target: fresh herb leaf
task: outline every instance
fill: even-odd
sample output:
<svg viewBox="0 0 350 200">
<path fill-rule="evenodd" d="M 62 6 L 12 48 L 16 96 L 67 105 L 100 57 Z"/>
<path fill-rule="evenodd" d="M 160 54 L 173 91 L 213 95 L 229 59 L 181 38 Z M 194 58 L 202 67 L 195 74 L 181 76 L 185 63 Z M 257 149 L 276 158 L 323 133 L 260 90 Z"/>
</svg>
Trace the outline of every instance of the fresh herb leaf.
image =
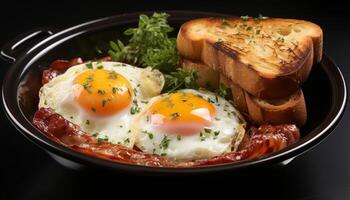
<svg viewBox="0 0 350 200">
<path fill-rule="evenodd" d="M 220 83 L 220 84 L 217 90 L 216 89 L 216 94 L 226 99 L 228 99 L 232 97 L 232 93 L 230 88 L 226 87 L 223 83 Z"/>
<path fill-rule="evenodd" d="M 167 35 L 174 30 L 168 24 L 167 18 L 168 20 L 169 15 L 165 13 L 159 13 L 155 12 L 152 16 L 142 15 L 139 16 L 139 20 L 138 27 L 134 28 L 130 28 L 125 31 L 124 34 L 131 37 L 126 45 L 119 40 L 116 42 L 111 41 L 110 44 L 111 49 L 108 52 L 112 59 L 112 60 L 117 61 L 124 62 L 144 67 L 150 66 L 164 72 L 170 72 L 175 70 L 178 64 L 178 54 L 176 48 L 176 38 L 171 38 Z"/>
<path fill-rule="evenodd" d="M 173 92 L 177 90 L 185 88 L 194 89 L 198 89 L 199 87 L 197 83 L 198 77 L 198 76 L 197 72 L 193 70 L 187 71 L 181 68 L 177 68 L 177 70 L 169 74 L 165 74 L 165 85 L 163 89 L 163 92 Z"/>
</svg>

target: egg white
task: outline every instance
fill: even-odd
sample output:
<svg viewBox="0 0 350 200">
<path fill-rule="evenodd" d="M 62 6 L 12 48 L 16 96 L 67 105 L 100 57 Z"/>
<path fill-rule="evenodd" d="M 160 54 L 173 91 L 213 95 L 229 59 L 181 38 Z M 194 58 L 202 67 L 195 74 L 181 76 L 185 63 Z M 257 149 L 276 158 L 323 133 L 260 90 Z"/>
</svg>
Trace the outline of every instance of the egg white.
<svg viewBox="0 0 350 200">
<path fill-rule="evenodd" d="M 74 101 L 72 86 L 75 78 L 80 74 L 90 69 L 91 67 L 84 64 L 77 65 L 70 68 L 63 74 L 56 77 L 42 87 L 39 93 L 39 108 L 51 108 L 57 113 L 63 116 L 64 118 L 73 123 L 80 126 L 81 130 L 102 140 L 132 148 L 135 142 L 136 134 L 130 130 L 132 125 L 131 123 L 136 114 L 137 113 L 132 114 L 131 109 L 136 107 L 141 112 L 149 98 L 160 94 L 164 84 L 164 76 L 157 70 L 153 70 L 150 68 L 140 68 L 117 62 L 92 62 L 92 68 L 102 67 L 106 70 L 112 70 L 126 78 L 130 83 L 133 89 L 133 101 L 128 107 L 121 111 L 110 116 L 104 117 L 91 115 L 78 105 L 78 103 Z"/>
<path fill-rule="evenodd" d="M 160 95 L 151 99 L 146 109 L 135 118 L 133 124 L 135 124 L 132 130 L 137 135 L 136 146 L 143 151 L 146 152 L 167 157 L 181 161 L 204 159 L 210 158 L 228 152 L 236 150 L 244 135 L 246 123 L 238 111 L 226 100 L 210 92 L 202 90 L 197 91 L 190 89 L 184 89 L 177 92 L 190 93 L 197 95 L 199 95 L 210 102 L 216 108 L 216 116 L 210 126 L 206 127 L 207 132 L 203 129 L 200 133 L 192 135 L 179 137 L 178 135 L 170 134 L 158 129 L 147 119 L 146 113 L 148 108 L 155 102 L 167 94 Z M 214 134 L 219 132 L 219 134 Z M 164 147 L 165 144 L 167 148 Z"/>
</svg>

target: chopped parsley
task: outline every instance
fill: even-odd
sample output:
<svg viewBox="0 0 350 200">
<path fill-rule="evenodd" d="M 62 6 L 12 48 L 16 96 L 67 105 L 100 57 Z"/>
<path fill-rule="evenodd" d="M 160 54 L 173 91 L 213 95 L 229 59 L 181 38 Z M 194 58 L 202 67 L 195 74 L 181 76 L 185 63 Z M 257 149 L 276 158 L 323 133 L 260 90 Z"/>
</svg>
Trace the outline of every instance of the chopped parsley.
<svg viewBox="0 0 350 200">
<path fill-rule="evenodd" d="M 250 17 L 247 15 L 243 16 L 240 17 L 240 18 L 245 21 L 249 20 Z"/>
<path fill-rule="evenodd" d="M 130 114 L 135 115 L 133 114 L 139 113 L 141 109 L 138 105 L 137 102 L 134 102 L 134 106 L 132 106 L 130 110 Z"/>
<path fill-rule="evenodd" d="M 85 66 L 89 69 L 93 69 L 93 63 L 89 62 L 91 63 L 86 63 Z"/>
<path fill-rule="evenodd" d="M 92 134 L 93 137 L 97 137 L 98 135 L 97 131 L 96 133 Z"/>
<path fill-rule="evenodd" d="M 86 82 L 85 81 L 82 85 L 86 91 L 87 90 L 90 94 L 92 92 L 90 83 Z"/>
<path fill-rule="evenodd" d="M 261 31 L 260 29 L 257 29 L 256 32 L 257 35 L 259 35 Z"/>
<path fill-rule="evenodd" d="M 259 16 L 254 18 L 255 21 L 261 21 L 269 18 L 265 16 L 264 16 L 261 14 L 259 14 Z"/>
<path fill-rule="evenodd" d="M 88 125 L 90 124 L 90 121 L 88 120 L 87 119 L 85 124 Z"/>
<path fill-rule="evenodd" d="M 103 69 L 103 67 L 104 66 L 100 65 L 95 68 L 99 69 Z"/>
<path fill-rule="evenodd" d="M 117 73 L 114 71 L 109 71 L 108 74 L 108 78 L 111 79 L 117 79 Z"/>
<path fill-rule="evenodd" d="M 108 141 L 108 136 L 105 135 L 103 138 L 97 138 L 97 140 L 99 143 L 103 142 Z"/>
<path fill-rule="evenodd" d="M 177 135 L 177 139 L 179 142 L 182 138 L 181 137 L 181 135 Z"/>
<path fill-rule="evenodd" d="M 211 133 L 212 130 L 208 128 L 204 128 L 205 133 Z"/>
<path fill-rule="evenodd" d="M 153 133 L 146 130 L 145 130 L 141 132 L 147 135 L 148 135 L 149 139 L 153 139 L 154 137 Z"/>
<path fill-rule="evenodd" d="M 129 144 L 130 143 L 130 139 L 128 138 L 123 141 L 124 143 L 125 144 Z"/>
<path fill-rule="evenodd" d="M 171 115 L 171 119 L 173 120 L 180 116 L 180 113 L 178 112 L 173 113 Z"/>
<path fill-rule="evenodd" d="M 230 89 L 231 88 L 226 87 L 223 83 L 220 83 L 220 84 L 217 90 L 216 89 L 216 94 L 226 99 L 230 98 L 232 97 L 232 93 Z"/>
<path fill-rule="evenodd" d="M 285 41 L 283 37 L 278 37 L 277 40 L 277 42 L 284 43 L 284 41 Z"/>
<path fill-rule="evenodd" d="M 220 131 L 214 131 L 214 139 L 218 138 L 217 137 L 220 133 Z"/>
<path fill-rule="evenodd" d="M 105 106 L 107 102 L 107 100 L 106 99 L 102 99 L 102 107 L 106 107 Z"/>
<path fill-rule="evenodd" d="M 166 136 L 165 135 L 159 145 L 160 148 L 163 149 L 167 149 L 169 146 L 169 144 L 171 140 Z"/>
<path fill-rule="evenodd" d="M 98 89 L 97 92 L 99 94 L 104 95 L 106 92 L 104 90 Z"/>
<path fill-rule="evenodd" d="M 205 137 L 203 133 L 201 131 L 199 135 L 201 141 L 204 141 L 205 139 Z"/>
</svg>

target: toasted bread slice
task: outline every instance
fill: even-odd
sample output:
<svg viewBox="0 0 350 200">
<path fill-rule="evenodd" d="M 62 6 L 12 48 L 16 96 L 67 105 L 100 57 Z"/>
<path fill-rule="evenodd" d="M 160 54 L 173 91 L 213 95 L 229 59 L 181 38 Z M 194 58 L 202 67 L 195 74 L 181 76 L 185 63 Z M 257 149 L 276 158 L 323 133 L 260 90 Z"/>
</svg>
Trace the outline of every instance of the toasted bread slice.
<svg viewBox="0 0 350 200">
<path fill-rule="evenodd" d="M 244 20 L 240 18 L 203 18 L 189 21 L 182 25 L 178 34 L 177 41 L 177 47 L 180 55 L 187 59 L 199 61 L 219 72 L 243 89 L 254 96 L 266 99 L 274 99 L 289 96 L 296 92 L 300 86 L 307 78 L 311 69 L 313 62 L 319 62 L 322 57 L 323 34 L 321 28 L 317 25 L 306 21 L 290 19 L 275 19 L 271 18 L 263 20 L 256 20 L 252 19 Z"/>
<path fill-rule="evenodd" d="M 274 125 L 286 123 L 291 123 L 300 126 L 306 124 L 307 114 L 305 102 L 302 90 L 299 90 L 291 95 L 284 98 L 276 99 L 268 99 L 268 100 L 255 97 L 245 91 L 226 77 L 220 74 L 216 71 L 211 71 L 211 73 L 207 73 L 210 67 L 206 66 L 205 64 L 182 58 L 180 60 L 180 64 L 184 69 L 197 71 L 199 77 L 198 82 L 201 87 L 206 87 L 207 83 L 212 83 L 213 79 L 218 87 L 217 79 L 221 83 L 230 88 L 232 92 L 232 97 L 236 108 L 249 117 L 253 123 L 260 124 L 272 124 Z"/>
</svg>

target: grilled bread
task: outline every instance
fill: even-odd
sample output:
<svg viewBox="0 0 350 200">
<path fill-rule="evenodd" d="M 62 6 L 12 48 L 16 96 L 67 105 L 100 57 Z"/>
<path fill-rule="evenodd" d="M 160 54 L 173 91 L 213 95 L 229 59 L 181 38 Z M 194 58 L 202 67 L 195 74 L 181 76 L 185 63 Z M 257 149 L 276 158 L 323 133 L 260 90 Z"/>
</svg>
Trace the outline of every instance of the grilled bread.
<svg viewBox="0 0 350 200">
<path fill-rule="evenodd" d="M 230 88 L 232 92 L 232 98 L 237 109 L 248 116 L 253 123 L 261 125 L 262 124 L 272 124 L 274 125 L 286 123 L 291 123 L 300 126 L 306 124 L 307 114 L 305 102 L 302 90 L 300 89 L 291 95 L 284 98 L 274 99 L 263 99 L 253 96 L 245 91 L 226 77 L 202 63 L 197 62 L 182 58 L 180 60 L 180 64 L 184 69 L 197 71 L 199 76 L 198 83 L 201 87 L 205 87 L 209 84 L 214 87 L 218 87 L 219 83 L 223 83 L 225 86 Z"/>
<path fill-rule="evenodd" d="M 184 58 L 201 62 L 212 69 L 219 72 L 248 93 L 256 97 L 264 99 L 275 99 L 287 97 L 292 95 L 298 91 L 301 85 L 307 78 L 314 62 L 318 62 L 322 59 L 323 34 L 321 28 L 317 25 L 313 23 L 301 20 L 272 18 L 264 19 L 218 18 L 202 18 L 189 21 L 182 25 L 178 34 L 177 41 L 177 47 L 180 54 Z"/>
</svg>

